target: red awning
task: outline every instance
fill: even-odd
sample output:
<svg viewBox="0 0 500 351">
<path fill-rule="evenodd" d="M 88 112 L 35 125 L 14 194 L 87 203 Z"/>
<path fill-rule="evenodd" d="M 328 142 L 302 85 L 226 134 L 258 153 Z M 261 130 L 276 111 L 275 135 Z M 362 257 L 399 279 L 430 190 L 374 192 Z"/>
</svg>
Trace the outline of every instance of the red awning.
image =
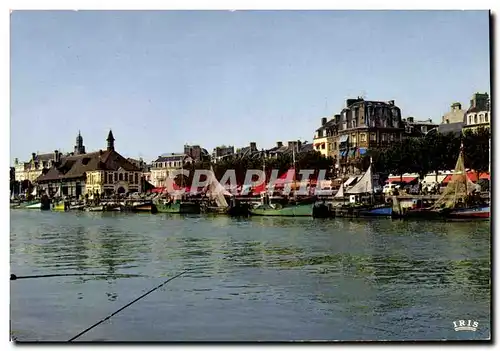
<svg viewBox="0 0 500 351">
<path fill-rule="evenodd" d="M 155 193 L 163 193 L 165 191 L 165 187 L 156 187 L 150 190 L 152 191 L 150 192 Z"/>
<path fill-rule="evenodd" d="M 409 183 L 417 179 L 417 177 L 409 176 L 403 176 L 402 178 L 400 177 L 391 177 L 386 180 L 386 183 L 396 182 L 400 182 L 401 181 L 405 183 Z"/>
<path fill-rule="evenodd" d="M 469 179 L 469 180 L 475 183 L 478 181 L 477 173 L 473 171 L 469 171 L 468 173 L 467 171 L 467 175 Z M 479 179 L 486 179 L 490 180 L 490 175 L 487 173 L 482 173 L 479 175 Z M 453 175 L 448 175 L 443 181 L 443 183 L 447 184 L 448 183 L 451 181 Z"/>
<path fill-rule="evenodd" d="M 479 179 L 485 179 L 490 180 L 490 174 L 488 173 L 482 173 L 479 177 Z"/>
<path fill-rule="evenodd" d="M 266 185 L 264 181 L 263 183 L 257 186 L 253 187 L 252 192 L 255 194 L 259 194 L 266 191 Z"/>
</svg>

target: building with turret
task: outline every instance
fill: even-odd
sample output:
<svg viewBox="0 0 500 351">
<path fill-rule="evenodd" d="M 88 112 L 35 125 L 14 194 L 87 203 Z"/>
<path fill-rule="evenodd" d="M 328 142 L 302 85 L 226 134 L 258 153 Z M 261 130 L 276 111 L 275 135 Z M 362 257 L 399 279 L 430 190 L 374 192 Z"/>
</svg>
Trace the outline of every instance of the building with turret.
<svg viewBox="0 0 500 351">
<path fill-rule="evenodd" d="M 36 180 L 40 192 L 51 196 L 55 195 L 73 197 L 101 195 L 121 194 L 137 192 L 141 192 L 141 170 L 118 153 L 115 149 L 115 139 L 110 129 L 107 139 L 107 150 L 100 150 L 86 154 L 81 134 L 78 135 L 74 153 L 61 157 L 49 168 L 44 170 Z"/>
</svg>

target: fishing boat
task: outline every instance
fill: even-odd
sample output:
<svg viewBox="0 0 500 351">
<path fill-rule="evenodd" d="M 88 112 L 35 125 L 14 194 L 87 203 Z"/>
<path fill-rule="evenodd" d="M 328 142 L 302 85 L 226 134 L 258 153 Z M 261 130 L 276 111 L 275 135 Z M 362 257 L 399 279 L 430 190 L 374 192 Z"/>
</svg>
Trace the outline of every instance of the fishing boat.
<svg viewBox="0 0 500 351">
<path fill-rule="evenodd" d="M 211 214 L 235 216 L 248 216 L 249 206 L 238 201 L 235 198 L 225 187 L 220 184 L 216 178 L 212 166 L 210 172 L 207 182 L 208 183 L 204 191 L 207 201 L 201 208 L 201 211 L 206 214 Z M 229 204 L 226 198 L 230 198 Z"/>
<path fill-rule="evenodd" d="M 374 191 L 374 179 L 372 159 L 370 157 L 370 164 L 367 170 L 358 180 L 355 185 L 346 190 L 345 190 L 343 184 L 339 191 L 342 195 L 336 194 L 343 198 L 345 194 L 350 196 L 350 202 L 349 207 L 353 207 L 358 217 L 392 217 L 392 206 L 384 203 L 377 203 Z"/>
<path fill-rule="evenodd" d="M 486 219 L 490 218 L 490 206 L 475 206 L 477 207 L 472 207 L 460 209 L 456 209 L 451 211 L 447 213 L 446 217 L 452 219 Z"/>
<path fill-rule="evenodd" d="M 70 211 L 78 211 L 85 210 L 85 205 L 83 204 L 71 204 L 69 208 Z"/>
<path fill-rule="evenodd" d="M 430 219 L 434 218 L 443 219 L 484 219 L 490 217 L 490 206 L 482 202 L 480 197 L 477 192 L 480 188 L 478 185 L 473 183 L 469 178 L 466 171 L 464 161 L 464 148 L 462 143 L 459 153 L 455 168 L 453 172 L 450 180 L 440 196 L 432 206 L 425 208 L 414 208 L 409 210 L 401 216 L 404 218 L 423 218 Z"/>
<path fill-rule="evenodd" d="M 103 212 L 105 210 L 105 206 L 103 205 L 98 205 L 96 206 L 92 206 L 86 207 L 86 211 L 89 212 Z"/>
<path fill-rule="evenodd" d="M 271 204 L 270 201 L 269 194 L 265 190 L 266 187 L 264 185 L 264 192 L 262 196 L 262 200 L 260 204 L 253 208 L 249 209 L 250 215 L 259 216 L 272 216 L 295 217 L 313 217 L 313 205 L 315 201 L 315 198 L 311 198 L 300 201 L 297 201 L 296 192 L 293 193 L 293 200 L 285 203 L 277 203 Z M 292 150 L 293 163 L 294 167 L 288 170 L 286 178 L 284 180 L 288 180 L 288 174 L 293 171 L 293 177 L 292 184 L 295 184 L 295 163 L 296 165 L 295 156 L 295 147 Z M 263 168 L 265 175 L 265 160 Z"/>
<path fill-rule="evenodd" d="M 262 204 L 248 211 L 250 214 L 256 216 L 272 216 L 295 217 L 313 217 L 313 204 L 289 204 L 285 205 L 277 204 Z"/>
<path fill-rule="evenodd" d="M 26 205 L 21 204 L 20 208 L 29 209 L 41 210 L 42 208 L 42 203 L 40 201 L 36 201 L 29 204 L 24 204 Z"/>
<path fill-rule="evenodd" d="M 334 213 L 331 208 L 331 206 L 330 206 L 323 201 L 324 202 L 318 202 L 314 204 L 312 210 L 312 214 L 313 218 L 327 218 L 334 217 Z"/>
<path fill-rule="evenodd" d="M 52 210 L 55 211 L 62 211 L 62 212 L 70 210 L 69 209 L 69 203 L 65 201 L 60 201 L 62 202 L 55 203 L 53 206 Z"/>
<path fill-rule="evenodd" d="M 135 212 L 143 212 L 156 213 L 157 211 L 157 206 L 151 202 L 136 202 L 132 204 L 132 211 Z"/>
<path fill-rule="evenodd" d="M 155 203 L 156 208 L 158 213 L 186 214 L 201 214 L 201 209 L 200 204 L 195 202 L 186 201 L 182 199 L 175 199 L 177 200 L 163 201 L 159 200 L 159 201 Z"/>
</svg>

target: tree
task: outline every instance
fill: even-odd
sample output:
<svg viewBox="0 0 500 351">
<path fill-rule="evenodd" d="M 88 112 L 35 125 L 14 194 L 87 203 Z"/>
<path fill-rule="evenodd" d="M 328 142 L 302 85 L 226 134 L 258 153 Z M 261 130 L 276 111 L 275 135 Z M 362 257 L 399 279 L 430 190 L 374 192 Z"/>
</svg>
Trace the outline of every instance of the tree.
<svg viewBox="0 0 500 351">
<path fill-rule="evenodd" d="M 489 153 L 490 145 L 490 129 L 480 128 L 475 133 L 471 131 L 466 131 L 463 136 L 465 160 L 466 167 L 475 169 L 478 179 L 481 172 L 486 172 L 489 170 L 490 162 L 490 157 Z"/>
</svg>

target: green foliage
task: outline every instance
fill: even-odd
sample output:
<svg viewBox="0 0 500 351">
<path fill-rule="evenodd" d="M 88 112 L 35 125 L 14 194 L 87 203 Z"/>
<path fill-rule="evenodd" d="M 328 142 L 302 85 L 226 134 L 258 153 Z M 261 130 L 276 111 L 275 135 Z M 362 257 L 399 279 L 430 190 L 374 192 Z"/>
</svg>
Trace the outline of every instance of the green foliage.
<svg viewBox="0 0 500 351">
<path fill-rule="evenodd" d="M 418 173 L 421 177 L 430 172 L 447 169 L 451 170 L 455 167 L 461 144 L 463 141 L 465 156 L 465 166 L 474 170 L 484 172 L 488 170 L 489 166 L 489 150 L 490 134 L 488 129 L 480 129 L 476 133 L 466 132 L 465 135 L 431 133 L 424 138 L 408 138 L 393 144 L 389 147 L 369 150 L 369 156 L 373 157 L 374 165 L 377 172 L 401 175 L 405 173 Z"/>
</svg>

